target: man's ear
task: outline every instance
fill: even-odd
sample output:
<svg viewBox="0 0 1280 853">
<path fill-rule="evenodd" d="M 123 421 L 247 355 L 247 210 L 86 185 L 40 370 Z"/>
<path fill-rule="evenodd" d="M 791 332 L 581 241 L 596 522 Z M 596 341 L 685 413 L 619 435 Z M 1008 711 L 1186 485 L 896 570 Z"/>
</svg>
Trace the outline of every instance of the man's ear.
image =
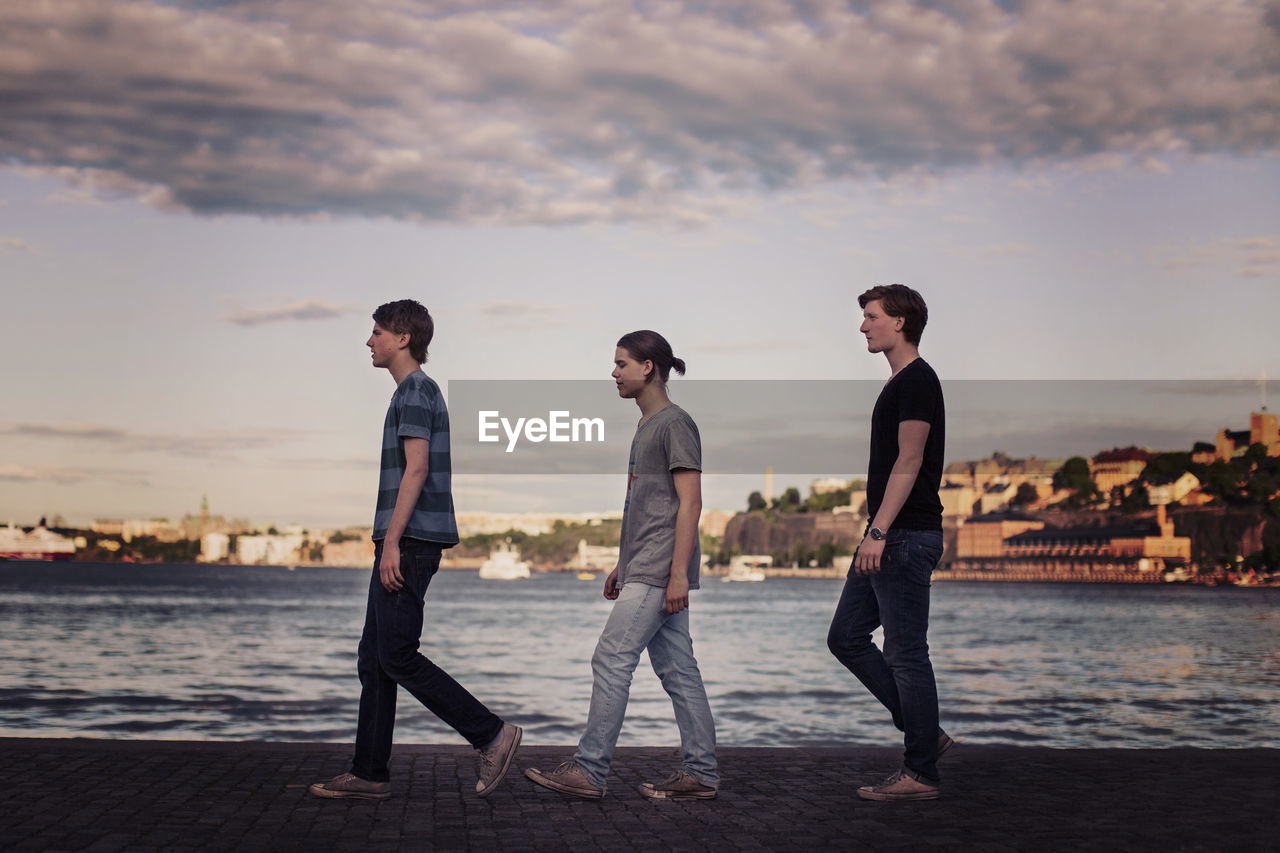
<svg viewBox="0 0 1280 853">
<path fill-rule="evenodd" d="M 399 333 L 397 336 L 397 344 L 398 348 L 403 349 L 409 346 L 411 339 L 411 333 Z"/>
<path fill-rule="evenodd" d="M 655 368 L 654 364 L 652 360 L 646 360 L 643 365 L 643 374 L 646 378 L 653 373 Z"/>
</svg>

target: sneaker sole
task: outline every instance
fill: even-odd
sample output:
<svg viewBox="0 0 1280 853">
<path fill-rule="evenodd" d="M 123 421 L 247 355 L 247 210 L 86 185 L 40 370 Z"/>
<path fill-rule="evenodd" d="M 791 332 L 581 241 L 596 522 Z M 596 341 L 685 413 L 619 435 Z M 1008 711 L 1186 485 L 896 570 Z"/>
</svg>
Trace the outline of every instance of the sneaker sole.
<svg viewBox="0 0 1280 853">
<path fill-rule="evenodd" d="M 860 788 L 857 791 L 858 796 L 865 800 L 885 802 L 898 801 L 914 801 L 937 800 L 941 796 L 938 790 L 898 794 L 891 794 L 876 792 L 870 789 Z"/>
<path fill-rule="evenodd" d="M 538 785 L 551 790 L 587 799 L 602 799 L 605 792 L 595 789 L 585 789 L 575 788 L 552 780 L 533 767 L 525 771 L 525 776 L 531 781 Z"/>
<path fill-rule="evenodd" d="M 477 796 L 482 797 L 486 796 L 494 790 L 503 782 L 513 760 L 522 738 L 522 727 L 515 726 L 515 734 L 514 741 L 506 755 L 501 768 L 493 781 L 488 786 L 481 789 L 477 789 Z"/>
<path fill-rule="evenodd" d="M 680 792 L 672 792 L 655 789 L 651 784 L 647 783 L 638 787 L 638 791 L 644 796 L 651 799 L 698 799 L 703 800 L 712 799 L 717 796 L 718 791 Z"/>
<path fill-rule="evenodd" d="M 351 798 L 377 800 L 383 800 L 390 797 L 390 792 L 374 792 L 342 791 L 325 788 L 321 785 L 314 784 L 308 787 L 311 794 L 322 798 Z"/>
</svg>

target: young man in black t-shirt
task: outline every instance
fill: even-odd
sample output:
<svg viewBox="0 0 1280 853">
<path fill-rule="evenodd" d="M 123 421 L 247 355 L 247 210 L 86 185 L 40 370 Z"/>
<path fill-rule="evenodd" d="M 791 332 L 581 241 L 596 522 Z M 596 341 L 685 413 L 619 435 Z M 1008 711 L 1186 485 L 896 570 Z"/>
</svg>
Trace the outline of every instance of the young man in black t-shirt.
<svg viewBox="0 0 1280 853">
<path fill-rule="evenodd" d="M 863 799 L 888 801 L 936 799 L 939 795 L 938 756 L 954 743 L 940 728 L 936 686 L 927 644 L 930 579 L 943 551 L 939 489 L 943 466 L 945 419 L 942 389 L 936 373 L 919 355 L 918 346 L 928 310 L 920 294 L 901 284 L 874 287 L 859 296 L 864 318 L 859 331 L 866 337 L 869 352 L 885 354 L 892 372 L 873 409 L 867 491 L 869 528 L 855 555 L 827 637 L 829 649 L 891 713 L 894 725 L 905 733 L 903 767 L 881 782 L 857 789 Z M 883 651 L 873 643 L 871 634 L 878 626 L 884 629 Z"/>
</svg>

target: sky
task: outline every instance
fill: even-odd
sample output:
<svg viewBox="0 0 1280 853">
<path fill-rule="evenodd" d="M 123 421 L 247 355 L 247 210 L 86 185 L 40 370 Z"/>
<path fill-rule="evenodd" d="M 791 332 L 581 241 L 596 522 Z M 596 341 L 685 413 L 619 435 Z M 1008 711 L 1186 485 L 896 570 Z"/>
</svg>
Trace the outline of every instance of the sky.
<svg viewBox="0 0 1280 853">
<path fill-rule="evenodd" d="M 615 341 L 633 328 L 659 329 L 698 380 L 884 380 L 888 366 L 859 340 L 857 295 L 871 285 L 902 282 L 925 294 L 931 314 L 920 350 L 947 381 L 1166 380 L 1228 383 L 1232 393 L 1126 418 L 1155 428 L 1176 411 L 1184 428 L 1169 441 L 1246 427 L 1264 375 L 1280 375 L 1280 5 L 1253 0 L 963 0 L 656 2 L 276 2 L 49 0 L 0 6 L 0 520 L 181 517 L 208 496 L 212 512 L 280 524 L 369 524 L 376 487 L 376 447 L 393 380 L 369 365 L 370 311 L 385 300 L 418 298 L 437 321 L 427 371 L 444 386 L 462 380 L 599 380 L 606 399 Z M 614 471 L 564 476 L 457 473 L 454 494 L 459 511 L 617 511 L 625 488 L 621 457 Z M 1127 442 L 1121 432 L 1058 429 L 1018 446 L 1050 458 Z M 707 474 L 703 506 L 739 509 L 764 476 Z M 787 472 L 775 489 L 858 470 Z"/>
</svg>

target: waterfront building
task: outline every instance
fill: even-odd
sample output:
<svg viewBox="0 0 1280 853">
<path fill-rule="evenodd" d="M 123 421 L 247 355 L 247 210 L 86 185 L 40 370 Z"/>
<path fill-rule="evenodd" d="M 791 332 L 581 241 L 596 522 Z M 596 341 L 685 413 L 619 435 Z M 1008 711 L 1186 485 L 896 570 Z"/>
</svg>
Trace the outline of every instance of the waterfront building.
<svg viewBox="0 0 1280 853">
<path fill-rule="evenodd" d="M 240 535 L 236 541 L 236 561 L 243 565 L 293 565 L 299 562 L 299 553 L 305 537 L 299 533 L 288 534 Z"/>
<path fill-rule="evenodd" d="M 827 477 L 829 478 L 821 478 L 810 481 L 809 490 L 811 495 L 826 494 L 849 488 L 851 481 L 841 478 Z"/>
<path fill-rule="evenodd" d="M 229 548 L 230 538 L 226 533 L 206 533 L 200 539 L 201 543 L 200 562 L 215 562 L 226 559 L 229 555 Z"/>
<path fill-rule="evenodd" d="M 699 532 L 706 535 L 716 537 L 722 537 L 729 521 L 735 513 L 719 509 L 705 510 L 699 518 Z"/>
<path fill-rule="evenodd" d="M 1005 540 L 1029 530 L 1042 530 L 1046 526 L 1044 522 L 1016 512 L 1005 511 L 985 514 L 971 518 L 963 523 L 957 530 L 957 558 L 999 558 L 1005 555 Z"/>
<path fill-rule="evenodd" d="M 369 530 L 367 535 L 357 538 L 325 543 L 322 549 L 322 563 L 326 566 L 336 567 L 369 568 L 373 565 L 375 546 Z"/>
<path fill-rule="evenodd" d="M 956 557 L 948 564 L 952 577 L 974 579 L 1151 582 L 1162 580 L 1165 571 L 1182 569 L 1190 562 L 1191 542 L 1188 537 L 1176 536 L 1163 504 L 1157 506 L 1154 525 L 1094 526 L 1053 527 L 1037 519 L 1012 513 L 998 513 L 972 519 L 958 529 Z"/>
<path fill-rule="evenodd" d="M 1251 412 L 1249 430 L 1232 430 L 1226 429 L 1219 431 L 1212 446 L 1198 441 L 1193 451 L 1192 461 L 1201 464 L 1211 464 L 1216 461 L 1229 462 L 1234 458 L 1241 455 L 1253 444 L 1260 444 L 1265 447 L 1268 456 L 1280 456 L 1280 420 L 1276 414 L 1264 412 Z"/>
<path fill-rule="evenodd" d="M 134 538 L 151 537 L 163 541 L 176 541 L 182 537 L 179 530 L 171 524 L 167 518 L 152 518 L 150 519 L 128 519 L 123 521 L 120 534 L 124 542 L 131 542 Z"/>
<path fill-rule="evenodd" d="M 975 515 L 975 508 L 980 494 L 978 490 L 967 484 L 949 482 L 943 484 L 939 491 L 939 496 L 943 509 L 943 517 L 963 520 Z"/>
<path fill-rule="evenodd" d="M 499 513 L 483 511 L 456 512 L 455 516 L 460 536 L 464 537 L 481 534 L 504 533 L 513 529 L 533 536 L 551 532 L 557 520 L 569 524 L 599 524 L 606 520 L 621 519 L 621 511 L 573 514 L 555 513 Z"/>
<path fill-rule="evenodd" d="M 1115 449 L 1098 453 L 1089 462 L 1090 475 L 1100 494 L 1109 496 L 1118 488 L 1124 494 L 1128 493 L 1130 484 L 1140 476 L 1153 455 L 1151 451 L 1135 447 Z"/>
<path fill-rule="evenodd" d="M 1201 485 L 1199 479 L 1189 472 L 1184 472 L 1176 478 L 1168 477 L 1152 478 L 1147 484 L 1149 500 L 1154 505 L 1165 505 L 1177 502 L 1182 502 Z"/>
<path fill-rule="evenodd" d="M 620 557 L 620 546 L 603 546 L 589 545 L 585 539 L 580 539 L 573 567 L 581 571 L 592 570 L 612 571 L 618 564 Z"/>
</svg>

